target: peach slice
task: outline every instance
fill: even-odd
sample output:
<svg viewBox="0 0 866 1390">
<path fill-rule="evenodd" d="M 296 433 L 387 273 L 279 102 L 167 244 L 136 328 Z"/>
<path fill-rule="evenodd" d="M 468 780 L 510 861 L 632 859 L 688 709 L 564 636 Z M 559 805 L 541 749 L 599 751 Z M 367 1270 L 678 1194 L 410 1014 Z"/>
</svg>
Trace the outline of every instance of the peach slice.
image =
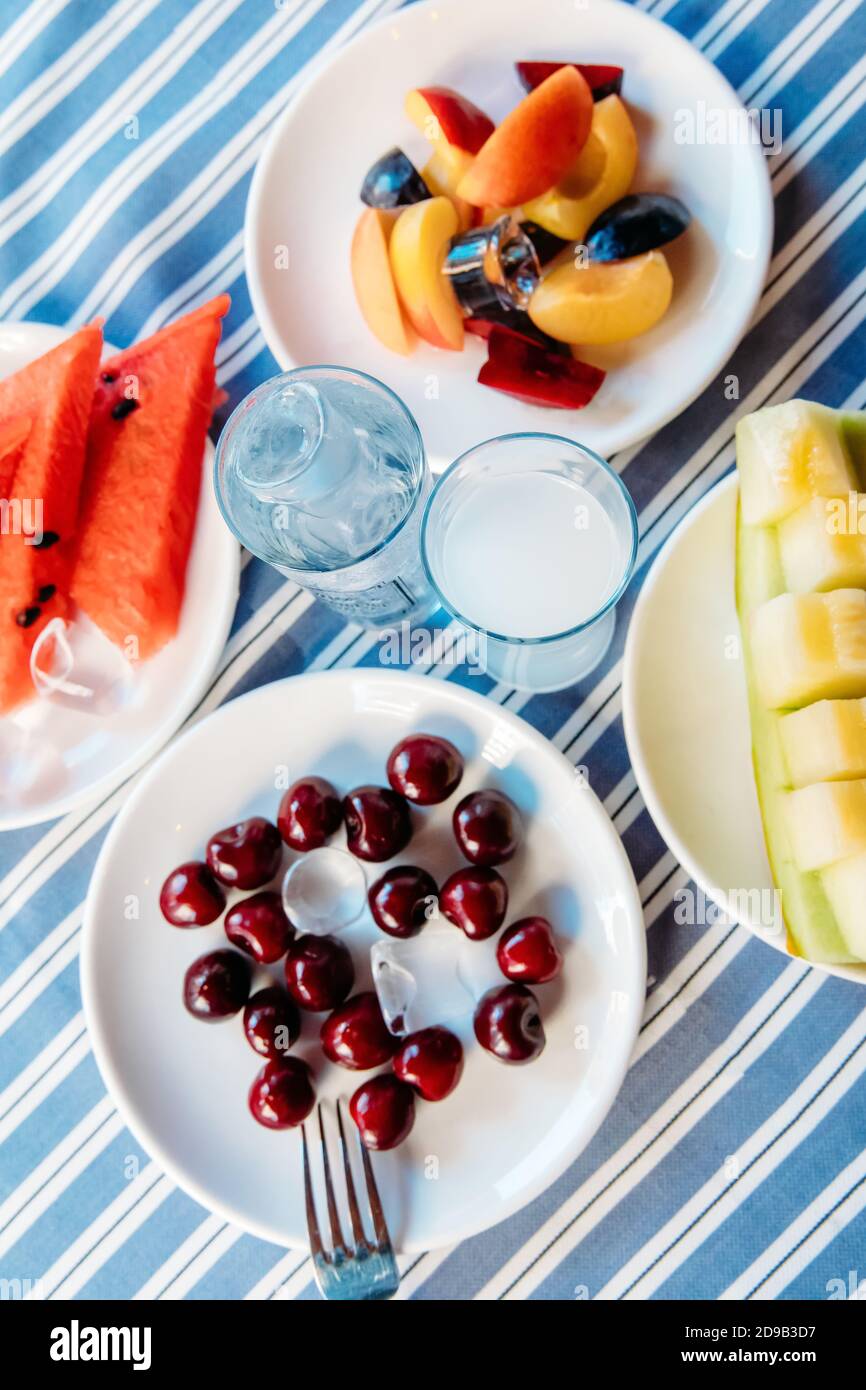
<svg viewBox="0 0 866 1390">
<path fill-rule="evenodd" d="M 433 145 L 446 144 L 474 156 L 496 129 L 492 120 L 471 101 L 452 89 L 444 87 L 429 87 L 411 90 L 405 99 L 404 108 L 408 117 Z"/>
<path fill-rule="evenodd" d="M 638 157 L 637 137 L 626 107 L 617 95 L 611 95 L 595 104 L 590 131 L 584 147 L 567 172 L 556 185 L 524 205 L 524 216 L 567 241 L 581 241 L 599 214 L 627 193 L 633 179 Z"/>
<path fill-rule="evenodd" d="M 627 260 L 578 266 L 571 262 L 558 265 L 543 279 L 530 300 L 528 313 L 535 326 L 559 341 L 588 345 L 607 344 L 629 339 L 647 331 L 661 319 L 670 304 L 673 286 L 671 273 L 663 254 L 655 250 Z"/>
<path fill-rule="evenodd" d="M 458 232 L 458 215 L 448 197 L 437 196 L 405 208 L 395 224 L 390 240 L 390 257 L 394 281 L 405 311 L 418 334 L 429 343 L 442 348 L 461 351 L 464 337 L 463 315 L 451 284 L 441 271 L 450 239 Z"/>
<path fill-rule="evenodd" d="M 404 315 L 394 282 L 389 253 L 389 244 L 399 211 L 368 208 L 360 215 L 353 235 L 350 260 L 352 279 L 358 304 L 366 323 L 378 340 L 391 350 L 406 356 L 412 351 L 415 340 L 414 332 Z"/>
<path fill-rule="evenodd" d="M 505 118 L 481 148 L 458 189 L 459 196 L 478 206 L 492 205 L 513 206 L 538 197 L 560 179 L 576 160 L 588 136 L 593 116 L 593 101 L 590 87 L 574 67 L 562 67 L 527 95 Z"/>
<path fill-rule="evenodd" d="M 459 230 L 464 231 L 473 225 L 475 220 L 475 210 L 472 205 L 457 195 L 457 187 L 472 162 L 472 156 L 465 151 L 443 143 L 435 149 L 430 159 L 422 170 L 422 176 L 430 191 L 435 196 L 444 196 L 450 198 L 458 217 Z"/>
</svg>

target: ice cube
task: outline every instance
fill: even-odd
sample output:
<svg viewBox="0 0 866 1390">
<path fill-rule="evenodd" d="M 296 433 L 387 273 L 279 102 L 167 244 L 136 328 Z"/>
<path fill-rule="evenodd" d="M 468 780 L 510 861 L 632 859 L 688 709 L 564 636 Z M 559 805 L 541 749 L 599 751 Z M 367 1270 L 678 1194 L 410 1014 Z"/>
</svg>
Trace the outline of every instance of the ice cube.
<svg viewBox="0 0 866 1390">
<path fill-rule="evenodd" d="M 316 935 L 326 935 L 338 932 L 357 920 L 366 903 L 366 881 L 364 871 L 357 858 L 343 850 L 327 846 L 306 852 L 290 866 L 284 878 L 282 892 L 283 906 L 290 920 L 301 932 Z"/>
<path fill-rule="evenodd" d="M 374 985 L 387 1026 L 395 1036 L 404 1036 L 418 1029 L 470 1016 L 477 998 L 476 985 L 465 969 L 466 948 L 477 950 L 479 944 L 469 942 L 458 929 L 450 925 L 430 923 L 417 935 L 409 938 L 381 938 L 371 948 L 370 958 Z"/>
<path fill-rule="evenodd" d="M 53 618 L 39 634 L 31 650 L 30 669 L 37 695 L 43 700 L 95 715 L 109 713 L 127 703 L 131 690 L 134 670 L 123 654 L 83 613 L 79 613 L 71 624 L 60 618 Z"/>
</svg>

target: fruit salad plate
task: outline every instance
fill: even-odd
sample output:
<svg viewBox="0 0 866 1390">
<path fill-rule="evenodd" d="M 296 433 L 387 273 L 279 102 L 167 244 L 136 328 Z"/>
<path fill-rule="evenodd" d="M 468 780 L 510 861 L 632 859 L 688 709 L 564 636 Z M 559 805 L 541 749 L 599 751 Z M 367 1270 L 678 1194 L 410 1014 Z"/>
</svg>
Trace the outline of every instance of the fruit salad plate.
<svg viewBox="0 0 866 1390">
<path fill-rule="evenodd" d="M 735 534 L 738 484 L 734 474 L 720 482 L 690 511 L 661 550 L 645 582 L 633 614 L 625 650 L 623 689 L 624 728 L 631 760 L 643 799 L 665 841 L 703 894 L 693 905 L 696 930 L 713 923 L 722 912 L 729 921 L 741 923 L 777 950 L 788 952 L 786 933 L 778 911 L 754 780 L 748 702 L 735 600 Z M 866 985 L 866 966 L 816 963 L 816 968 Z"/>
<path fill-rule="evenodd" d="M 529 7 L 520 0 L 424 0 L 395 12 L 357 36 L 312 77 L 277 121 L 257 166 L 245 216 L 246 261 L 252 301 L 268 345 L 283 368 L 314 362 L 360 367 L 387 383 L 405 401 L 417 419 L 435 470 L 491 435 L 531 430 L 573 435 L 605 456 L 645 437 L 684 409 L 719 371 L 744 333 L 762 289 L 771 245 L 772 203 L 764 153 L 732 88 L 706 58 L 671 27 L 619 0 L 576 5 L 573 0 L 541 0 Z M 490 345 L 467 333 L 462 352 L 420 343 L 405 357 L 374 338 L 357 304 L 349 258 L 365 174 L 383 153 L 397 145 L 420 170 L 429 158 L 429 143 L 403 109 L 408 92 L 437 85 L 455 89 L 498 123 L 525 97 L 514 64 L 530 60 L 567 61 L 623 67 L 622 96 L 640 156 L 629 190 L 669 195 L 683 203 L 693 217 L 686 233 L 663 248 L 673 280 L 673 298 L 663 318 L 641 336 L 603 346 L 575 347 L 580 357 L 608 372 L 596 396 L 580 411 L 530 403 L 476 381 Z M 356 281 L 375 314 L 381 309 L 373 271 L 377 248 L 372 222 L 369 248 L 358 235 Z M 418 231 L 421 238 L 445 235 L 432 215 Z M 420 291 L 413 312 L 422 329 L 429 305 Z M 404 303 L 415 291 L 406 269 Z M 415 245 L 407 219 L 403 241 Z M 433 199 L 445 217 L 445 197 Z M 652 270 L 662 253 L 651 251 Z"/>
<path fill-rule="evenodd" d="M 400 1146 L 373 1155 L 394 1244 L 409 1252 L 447 1245 L 499 1222 L 535 1197 L 564 1171 L 596 1131 L 620 1087 L 636 1037 L 645 994 L 645 933 L 635 881 L 620 841 L 596 797 L 561 754 L 521 719 L 463 687 L 403 673 L 348 670 L 292 677 L 241 696 L 199 723 L 163 753 L 133 792 L 107 837 L 93 875 L 86 907 L 82 964 L 83 996 L 95 1054 L 109 1090 L 139 1141 L 180 1185 L 202 1204 L 257 1236 L 298 1249 L 307 1244 L 298 1128 L 270 1131 L 254 1121 L 246 1100 L 262 1059 L 251 1050 L 238 1015 L 205 1025 L 183 1006 L 185 971 L 199 956 L 230 945 L 220 919 L 193 930 L 171 926 L 160 913 L 160 887 L 176 864 L 201 857 L 213 832 L 254 815 L 274 819 L 286 784 L 310 773 L 328 779 L 342 796 L 360 784 L 385 784 L 386 760 L 397 742 L 417 730 L 450 740 L 465 761 L 460 786 L 439 805 L 412 808 L 413 836 L 394 862 L 427 869 L 440 889 L 447 875 L 465 866 L 452 829 L 452 812 L 467 792 L 493 788 L 513 798 L 523 822 L 522 843 L 501 872 L 511 893 L 505 927 L 530 914 L 544 914 L 553 926 L 564 963 L 557 978 L 535 987 L 547 1043 L 528 1065 L 506 1065 L 481 1047 L 473 1032 L 474 1001 L 490 987 L 504 983 L 496 958 L 497 937 L 473 941 L 445 920 L 427 921 L 417 935 L 399 941 L 377 928 L 367 908 L 335 938 L 352 953 L 356 993 L 371 989 L 370 948 L 422 947 L 422 958 L 410 967 L 420 1007 L 448 1012 L 447 1026 L 465 1046 L 465 1070 L 453 1093 L 436 1103 L 417 1099 L 415 1126 Z M 318 1037 L 326 1012 L 302 1012 L 301 1036 L 288 1055 L 309 1063 L 319 1100 L 348 1099 L 371 1074 L 327 1062 Z M 460 1002 L 455 1007 L 450 969 L 435 963 L 453 940 L 462 952 Z M 349 857 L 342 827 L 330 842 L 351 865 L 362 865 L 367 887 L 391 866 Z M 255 967 L 252 990 L 284 981 L 285 963 Z M 286 849 L 280 875 L 295 853 Z"/>
<path fill-rule="evenodd" d="M 223 649 L 236 605 L 239 579 L 239 547 L 220 518 L 211 484 L 213 449 L 208 441 L 203 462 L 203 477 L 179 631 L 175 637 L 148 661 L 128 664 L 87 619 L 75 619 L 72 682 L 80 687 L 79 694 L 50 688 L 45 695 L 31 699 L 0 719 L 0 831 L 53 819 L 108 793 L 156 752 L 183 722 L 204 693 Z M 23 322 L 0 325 L 0 378 L 9 376 L 69 336 L 58 326 Z"/>
</svg>

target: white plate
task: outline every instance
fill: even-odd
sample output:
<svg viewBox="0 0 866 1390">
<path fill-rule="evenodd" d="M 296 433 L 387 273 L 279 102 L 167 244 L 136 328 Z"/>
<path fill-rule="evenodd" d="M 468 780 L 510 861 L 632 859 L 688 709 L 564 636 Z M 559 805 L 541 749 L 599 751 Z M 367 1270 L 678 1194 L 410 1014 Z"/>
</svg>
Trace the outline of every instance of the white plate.
<svg viewBox="0 0 866 1390">
<path fill-rule="evenodd" d="M 757 897 L 748 902 L 744 891 L 772 892 L 773 886 L 753 776 L 748 702 L 739 650 L 739 627 L 734 598 L 735 537 L 737 486 L 734 473 L 717 485 L 691 510 L 661 550 L 646 579 L 634 611 L 625 648 L 623 690 L 624 727 L 630 757 L 643 799 L 663 838 L 694 881 L 728 915 L 786 954 L 785 936 L 761 926 Z M 817 969 L 866 985 L 866 966 L 818 965 Z"/>
<path fill-rule="evenodd" d="M 316 770 L 345 792 L 358 783 L 383 781 L 386 756 L 396 740 L 419 728 L 451 736 L 467 757 L 465 776 L 452 802 L 416 815 L 417 833 L 400 860 L 427 865 L 439 882 L 462 862 L 453 843 L 449 818 L 460 793 L 486 783 L 507 789 L 527 815 L 526 846 L 504 870 L 511 890 L 510 921 L 530 911 L 548 913 L 562 938 L 566 964 L 561 980 L 539 988 L 548 1042 L 540 1058 L 525 1067 L 506 1067 L 478 1048 L 468 1016 L 455 1026 L 468 1050 L 465 1073 L 455 1093 L 441 1104 L 419 1104 L 416 1125 L 405 1145 L 375 1160 L 395 1244 L 416 1251 L 457 1241 L 502 1220 L 541 1192 L 572 1162 L 602 1121 L 621 1084 L 641 1017 L 645 985 L 645 935 L 637 888 L 622 846 L 600 804 L 552 745 L 519 718 L 458 686 L 403 673 L 350 670 L 295 677 L 260 688 L 218 710 L 165 752 L 131 796 L 109 834 L 93 874 L 85 915 L 81 986 L 94 1050 L 108 1088 L 143 1147 L 198 1201 L 260 1237 L 297 1248 L 306 1245 L 298 1134 L 262 1130 L 246 1111 L 246 1094 L 258 1067 L 237 1019 L 206 1026 L 187 1015 L 181 1002 L 182 973 L 195 956 L 226 942 L 220 923 L 194 931 L 175 930 L 162 920 L 156 903 L 161 881 L 176 862 L 202 854 L 209 834 L 243 815 L 276 813 L 275 771 L 284 764 L 292 778 Z M 320 1097 L 351 1096 L 360 1076 L 325 1063 L 316 1040 L 323 1015 L 307 1015 L 300 1047 L 316 1070 Z M 368 987 L 367 946 L 381 936 L 368 917 L 345 933 L 356 963 L 356 989 Z M 495 941 L 469 944 L 480 989 L 500 979 L 493 960 Z M 140 895 L 140 918 L 127 921 L 123 909 L 131 893 Z M 383 870 L 371 864 L 368 882 Z"/>
<path fill-rule="evenodd" d="M 490 435 L 525 430 L 569 432 L 605 456 L 644 437 L 684 409 L 719 371 L 746 329 L 764 282 L 771 244 L 772 200 L 764 156 L 755 144 L 678 144 L 677 112 L 742 109 L 733 90 L 713 66 L 675 30 L 629 5 L 600 0 L 584 5 L 571 0 L 444 0 L 410 5 L 360 34 L 311 79 L 275 125 L 256 170 L 248 202 L 245 233 L 247 273 L 253 304 L 267 342 L 281 366 L 333 363 L 364 369 L 393 387 L 416 416 L 435 470 Z M 350 277 L 349 250 L 363 176 L 374 159 L 396 143 L 423 164 L 426 143 L 402 112 L 405 93 L 416 85 L 454 85 L 498 120 L 523 96 L 512 63 L 531 58 L 609 62 L 625 66 L 624 94 L 636 124 L 641 150 L 635 190 L 672 192 L 687 202 L 695 221 L 686 236 L 666 250 L 675 278 L 675 300 L 663 321 L 643 338 L 586 355 L 612 371 L 595 401 L 579 413 L 529 406 L 478 385 L 475 378 L 486 353 L 483 345 L 470 337 L 461 355 L 422 345 L 406 360 L 387 351 L 371 334 L 358 313 Z M 288 249 L 289 269 L 280 268 L 279 246 Z"/>
<path fill-rule="evenodd" d="M 0 793 L 0 831 L 53 819 L 109 791 L 156 752 L 184 721 L 204 692 L 224 646 L 238 599 L 240 549 L 220 516 L 212 488 L 213 447 L 208 440 L 204 458 L 204 473 L 197 521 L 187 574 L 186 593 L 178 636 L 149 661 L 138 666 L 131 681 L 129 698 L 122 708 L 98 715 L 35 699 L 0 720 L 0 738 L 13 739 L 21 728 L 52 753 L 43 781 L 24 801 L 8 802 Z M 0 378 L 11 374 L 64 339 L 68 332 L 52 325 L 23 322 L 0 324 Z"/>
</svg>

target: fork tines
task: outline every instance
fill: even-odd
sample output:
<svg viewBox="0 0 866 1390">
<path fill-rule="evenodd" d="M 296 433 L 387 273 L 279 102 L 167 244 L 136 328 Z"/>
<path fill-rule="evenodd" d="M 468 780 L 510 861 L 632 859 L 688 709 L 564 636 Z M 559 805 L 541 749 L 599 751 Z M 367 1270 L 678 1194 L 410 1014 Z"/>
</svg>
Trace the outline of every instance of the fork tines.
<svg viewBox="0 0 866 1390">
<path fill-rule="evenodd" d="M 317 1108 L 325 1194 L 331 1238 L 330 1250 L 323 1243 L 316 1211 L 306 1127 L 302 1125 L 302 1142 L 306 1213 L 311 1253 L 318 1287 L 325 1299 L 377 1299 L 390 1297 L 399 1285 L 399 1274 L 369 1154 L 365 1146 L 360 1145 L 368 1202 L 376 1239 L 368 1240 L 358 1202 L 342 1115 L 342 1105 L 339 1099 L 335 1105 L 345 1180 L 346 1198 L 352 1230 L 352 1244 L 347 1243 L 344 1237 L 333 1183 L 325 1131 L 323 1108 L 320 1102 Z"/>
</svg>

